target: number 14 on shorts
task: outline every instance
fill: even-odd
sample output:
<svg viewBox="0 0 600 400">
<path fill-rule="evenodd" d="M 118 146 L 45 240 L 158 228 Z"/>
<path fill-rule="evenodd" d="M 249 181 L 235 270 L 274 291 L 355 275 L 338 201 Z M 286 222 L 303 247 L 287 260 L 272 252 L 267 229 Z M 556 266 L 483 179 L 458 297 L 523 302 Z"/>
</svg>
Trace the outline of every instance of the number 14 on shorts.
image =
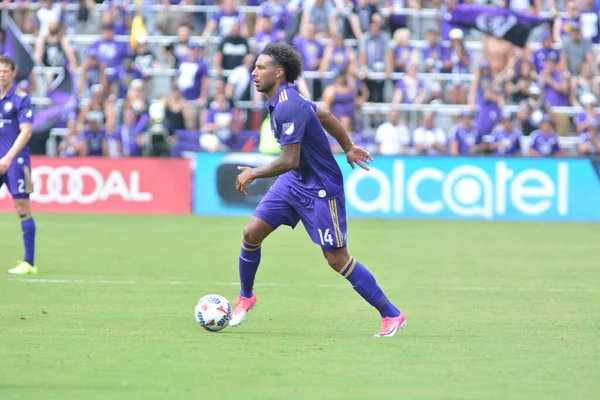
<svg viewBox="0 0 600 400">
<path fill-rule="evenodd" d="M 330 229 L 326 229 L 323 231 L 322 229 L 318 229 L 319 234 L 322 246 L 323 244 L 324 246 L 326 242 L 327 243 L 331 246 L 333 246 L 333 238 L 330 232 Z"/>
</svg>

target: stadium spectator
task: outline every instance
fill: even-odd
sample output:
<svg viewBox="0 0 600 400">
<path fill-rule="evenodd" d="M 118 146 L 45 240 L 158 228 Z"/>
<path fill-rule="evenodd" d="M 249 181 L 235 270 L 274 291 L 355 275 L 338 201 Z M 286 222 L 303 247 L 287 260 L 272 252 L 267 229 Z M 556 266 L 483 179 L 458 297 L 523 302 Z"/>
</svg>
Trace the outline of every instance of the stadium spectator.
<svg viewBox="0 0 600 400">
<path fill-rule="evenodd" d="M 480 104 L 476 114 L 475 123 L 481 136 L 489 135 L 495 126 L 499 119 L 502 111 L 505 105 L 504 91 L 499 85 L 502 76 L 498 76 L 490 86 L 485 90 L 482 103 Z"/>
<path fill-rule="evenodd" d="M 580 17 L 582 36 L 595 44 L 599 43 L 600 39 L 599 25 L 599 15 L 600 5 L 594 0 L 581 0 L 581 12 Z"/>
<path fill-rule="evenodd" d="M 150 103 L 146 91 L 145 82 L 140 79 L 134 79 L 130 84 L 123 105 L 123 114 L 128 110 L 133 110 L 136 116 L 136 129 L 140 132 L 145 129 L 149 121 L 149 112 L 148 114 Z M 115 129 L 108 129 L 109 132 L 113 132 Z"/>
<path fill-rule="evenodd" d="M 410 44 L 411 36 L 410 30 L 406 28 L 400 28 L 394 32 L 393 37 L 394 42 L 393 53 L 394 72 L 405 72 L 407 64 L 417 62 L 418 58 L 418 51 Z"/>
<path fill-rule="evenodd" d="M 163 56 L 168 59 L 172 67 L 178 68 L 181 59 L 187 56 L 189 52 L 189 47 L 192 31 L 191 26 L 184 24 L 177 28 L 177 39 L 173 42 L 166 46 L 162 50 Z"/>
<path fill-rule="evenodd" d="M 491 68 L 489 62 L 485 58 L 481 58 L 479 62 L 479 67 L 475 70 L 469 91 L 468 100 L 468 104 L 472 107 L 481 105 L 484 101 L 484 93 L 493 83 L 493 78 Z"/>
<path fill-rule="evenodd" d="M 58 30 L 64 33 L 63 5 L 67 5 L 65 3 L 62 5 L 58 2 L 51 0 L 42 0 L 36 12 L 35 10 L 35 21 L 34 34 L 41 36 L 47 36 L 49 33 L 51 24 L 55 24 L 58 26 Z"/>
<path fill-rule="evenodd" d="M 161 104 L 163 105 L 164 113 L 164 126 L 172 137 L 177 130 L 186 130 L 186 120 L 190 121 L 190 118 L 186 118 L 185 114 L 187 111 L 186 102 L 182 95 L 181 91 L 178 87 L 177 83 L 173 82 L 169 94 L 161 99 Z"/>
<path fill-rule="evenodd" d="M 139 69 L 134 65 L 133 57 L 128 56 L 123 59 L 122 65 L 118 67 L 113 80 L 109 79 L 109 93 L 119 99 L 124 99 L 127 95 L 128 91 L 133 80 L 140 79 L 144 81 L 145 77 Z"/>
<path fill-rule="evenodd" d="M 326 88 L 323 93 L 323 108 L 331 112 L 336 118 L 349 117 L 352 121 L 356 121 L 355 113 L 356 105 L 356 101 L 358 97 L 358 88 L 354 86 L 350 83 L 346 72 L 342 71 L 336 77 L 333 83 Z"/>
<path fill-rule="evenodd" d="M 130 157 L 141 156 L 146 145 L 143 131 L 137 124 L 137 117 L 136 112 L 130 108 L 123 111 L 123 122 L 119 128 L 115 131 L 114 135 L 108 135 L 109 144 L 113 140 L 116 146 L 113 151 L 116 156 L 121 156 Z"/>
<path fill-rule="evenodd" d="M 313 0 L 315 1 L 305 3 L 303 9 L 300 25 L 300 31 L 302 31 L 304 26 L 310 23 L 315 26 L 316 35 L 317 39 L 330 38 L 332 34 L 337 33 L 336 12 L 335 6 L 331 0 Z"/>
<path fill-rule="evenodd" d="M 352 12 L 356 17 L 357 25 L 361 32 L 367 32 L 371 23 L 373 19 L 373 15 L 378 13 L 377 4 L 373 4 L 367 0 L 356 0 L 354 3 Z M 358 40 L 361 37 L 357 37 Z"/>
<path fill-rule="evenodd" d="M 221 0 L 220 10 L 215 13 L 212 19 L 208 24 L 202 36 L 205 41 L 214 33 L 219 37 L 224 37 L 229 36 L 232 25 L 237 25 L 241 27 L 243 37 L 248 37 L 248 33 L 246 27 L 243 14 L 238 11 L 237 6 L 233 0 Z"/>
<path fill-rule="evenodd" d="M 528 89 L 531 84 L 538 81 L 537 73 L 533 70 L 533 64 L 526 61 L 521 61 L 519 68 L 518 73 L 513 74 L 506 86 L 506 92 L 510 97 L 511 103 L 518 104 L 528 97 Z"/>
<path fill-rule="evenodd" d="M 546 102 L 552 107 L 564 107 L 569 106 L 569 96 L 568 96 L 570 80 L 570 75 L 568 71 L 564 71 L 560 72 L 556 70 L 556 66 L 554 60 L 548 58 L 545 62 L 544 68 L 538 76 L 538 85 L 542 88 Z M 570 123 L 569 115 L 562 113 L 555 113 L 553 117 L 557 132 L 562 136 L 567 136 Z"/>
<path fill-rule="evenodd" d="M 86 122 L 82 136 L 82 153 L 86 156 L 109 156 L 108 150 L 107 135 L 105 127 L 102 123 L 103 117 L 100 113 L 91 111 L 87 115 Z"/>
<path fill-rule="evenodd" d="M 77 132 L 76 125 L 77 125 L 75 120 L 70 120 L 67 125 L 67 133 L 63 137 L 58 147 L 59 157 L 86 156 L 85 151 L 84 142 L 81 136 Z"/>
<path fill-rule="evenodd" d="M 77 59 L 68 37 L 60 33 L 58 24 L 52 21 L 49 25 L 48 34 L 39 36 L 36 41 L 35 48 L 35 57 L 36 61 L 48 67 L 53 67 L 62 68 L 64 73 L 64 69 L 67 68 L 71 71 L 75 71 L 77 67 Z M 45 74 L 46 88 L 48 88 L 55 79 L 59 73 L 49 72 Z"/>
<path fill-rule="evenodd" d="M 258 19 L 259 23 L 257 24 L 262 28 L 256 31 L 255 36 L 255 48 L 257 53 L 260 54 L 268 44 L 276 43 L 284 39 L 285 35 L 283 31 L 276 29 L 269 18 L 265 17 Z"/>
<path fill-rule="evenodd" d="M 451 43 L 444 62 L 446 70 L 453 74 L 468 74 L 470 65 L 470 54 L 464 44 L 464 34 L 462 30 L 458 29 L 454 29 L 450 31 L 449 36 Z M 466 104 L 468 89 L 470 82 L 457 76 L 448 82 L 448 93 L 451 104 Z"/>
<path fill-rule="evenodd" d="M 423 155 L 434 155 L 445 154 L 447 150 L 447 139 L 446 135 L 442 129 L 434 126 L 435 121 L 433 113 L 429 112 L 425 112 L 423 115 L 423 124 L 415 130 L 413 134 L 412 143 L 416 153 Z"/>
<path fill-rule="evenodd" d="M 458 124 L 452 127 L 448 133 L 448 150 L 451 155 L 469 155 L 477 153 L 482 150 L 482 137 L 477 128 L 473 123 L 473 111 L 465 111 L 460 114 L 460 120 Z"/>
<path fill-rule="evenodd" d="M 528 97 L 519 104 L 519 110 L 517 116 L 518 119 L 521 123 L 523 134 L 527 136 L 531 134 L 533 131 L 538 129 L 545 114 L 549 115 L 551 111 L 551 108 L 542 96 L 542 90 L 535 82 L 528 87 Z"/>
<path fill-rule="evenodd" d="M 441 38 L 443 45 L 449 45 L 451 40 L 450 32 L 456 29 L 460 30 L 463 34 L 463 38 L 465 33 L 460 27 L 453 25 L 449 22 L 451 16 L 451 12 L 462 2 L 459 0 L 444 0 L 441 9 L 441 13 L 442 17 L 440 18 Z"/>
<path fill-rule="evenodd" d="M 214 68 L 218 71 L 218 75 L 222 77 L 224 70 L 232 70 L 242 64 L 244 58 L 250 51 L 250 46 L 247 39 L 240 35 L 240 25 L 235 24 L 231 27 L 229 35 L 223 38 L 214 56 Z"/>
<path fill-rule="evenodd" d="M 363 138 L 361 134 L 356 130 L 351 118 L 347 116 L 340 117 L 340 123 L 348 133 L 353 143 L 365 147 L 366 151 L 373 152 L 377 149 L 375 148 L 369 149 L 367 144 L 363 143 Z M 344 152 L 338 142 L 330 135 L 328 135 L 328 139 L 333 153 L 343 154 Z"/>
<path fill-rule="evenodd" d="M 84 103 L 78 115 L 76 128 L 78 133 L 82 133 L 88 120 L 88 113 L 92 118 L 96 118 L 99 120 L 99 124 L 105 126 L 108 131 L 113 131 L 116 125 L 116 119 L 113 102 L 105 98 L 106 90 L 100 85 L 95 85 L 91 87 L 91 96 L 90 100 Z"/>
<path fill-rule="evenodd" d="M 176 33 L 176 28 L 182 25 L 194 26 L 195 18 L 195 13 L 172 11 L 170 9 L 168 0 L 162 0 L 163 4 L 165 5 L 165 9 L 157 15 L 156 22 L 160 32 L 165 35 L 172 35 Z M 174 4 L 187 5 L 195 5 L 195 0 L 171 0 L 170 2 Z"/>
<path fill-rule="evenodd" d="M 255 55 L 251 53 L 249 53 L 244 56 L 242 64 L 232 70 L 227 80 L 225 91 L 226 97 L 234 101 L 250 101 L 252 93 L 254 93 L 253 88 L 253 80 L 251 74 L 254 67 Z"/>
<path fill-rule="evenodd" d="M 521 155 L 521 146 L 520 142 L 522 134 L 514 125 L 514 115 L 508 111 L 504 111 L 501 115 L 500 120 L 500 124 L 494 129 L 490 135 L 483 138 L 487 143 L 487 149 L 491 151 L 493 155 Z"/>
<path fill-rule="evenodd" d="M 20 1 L 15 1 L 16 9 L 12 10 L 11 15 L 13 19 L 21 31 L 26 34 L 31 34 L 34 30 L 34 25 L 36 10 L 34 9 L 30 9 L 29 7 L 32 2 L 31 0 L 22 0 Z M 4 6 L 10 4 L 12 0 L 4 0 L 1 5 Z"/>
<path fill-rule="evenodd" d="M 531 61 L 534 65 L 537 73 L 540 73 L 544 67 L 545 59 L 553 59 L 555 63 L 559 63 L 560 59 L 560 52 L 552 47 L 552 37 L 549 31 L 544 31 L 541 36 L 542 47 L 532 52 Z"/>
<path fill-rule="evenodd" d="M 82 63 L 81 74 L 79 80 L 78 94 L 80 99 L 91 97 L 91 88 L 99 84 L 102 88 L 108 88 L 108 83 L 105 71 L 105 65 L 99 62 L 96 48 L 88 48 L 87 56 Z"/>
<path fill-rule="evenodd" d="M 347 71 L 351 74 L 356 73 L 356 51 L 344 43 L 344 36 L 340 33 L 333 34 L 333 40 L 328 41 L 324 51 L 319 70 L 319 72 L 324 73 L 328 71 L 333 72 Z"/>
<path fill-rule="evenodd" d="M 360 45 L 360 62 L 362 75 L 366 75 L 365 80 L 370 93 L 369 101 L 374 102 L 384 102 L 383 93 L 385 78 L 389 79 L 392 73 L 393 65 L 391 62 L 393 55 L 390 46 L 390 37 L 389 33 L 381 31 L 381 25 L 377 22 L 372 22 L 369 26 L 369 32 L 364 35 Z M 373 77 L 369 75 L 372 73 L 385 73 L 385 77 Z"/>
<path fill-rule="evenodd" d="M 600 86 L 597 81 L 594 73 L 589 64 L 583 63 L 580 68 L 579 74 L 571 77 L 570 84 L 570 102 L 573 107 L 582 107 L 582 97 L 587 93 L 594 95 L 597 99 L 600 95 Z"/>
<path fill-rule="evenodd" d="M 115 30 L 115 35 L 128 35 L 130 31 L 132 18 L 131 13 L 126 8 L 128 1 L 124 0 L 113 1 L 107 2 L 107 6 L 104 11 L 102 17 L 102 24 L 112 24 Z"/>
<path fill-rule="evenodd" d="M 388 120 L 378 127 L 375 135 L 375 139 L 377 146 L 377 153 L 383 155 L 396 155 L 407 154 L 410 141 L 410 134 L 408 129 L 405 124 L 400 121 L 400 114 L 398 110 L 392 109 L 389 114 Z"/>
<path fill-rule="evenodd" d="M 101 28 L 101 38 L 96 41 L 89 47 L 88 51 L 91 50 L 97 55 L 99 62 L 105 65 L 105 73 L 108 80 L 114 80 L 117 72 L 117 68 L 122 65 L 124 59 L 129 53 L 129 46 L 123 42 L 118 42 L 114 39 L 115 33 L 113 26 L 110 24 L 103 24 Z"/>
<path fill-rule="evenodd" d="M 557 14 L 554 21 L 553 28 L 553 38 L 556 43 L 565 43 L 575 30 L 579 31 L 581 23 L 580 18 L 581 10 L 578 2 L 574 0 L 570 0 L 566 2 L 565 9 L 566 15 Z"/>
<path fill-rule="evenodd" d="M 157 59 L 154 53 L 151 51 L 147 41 L 147 37 L 142 36 L 136 38 L 137 43 L 137 47 L 134 51 L 133 60 L 135 67 L 140 70 L 145 78 L 149 78 L 151 69 L 160 69 L 161 65 Z"/>
<path fill-rule="evenodd" d="M 564 41 L 562 50 L 563 56 L 561 59 L 563 64 L 562 69 L 568 70 L 574 76 L 580 69 L 582 64 L 586 63 L 593 67 L 593 54 L 590 40 L 582 39 L 579 25 L 573 24 L 570 29 L 571 29 L 570 35 Z"/>
<path fill-rule="evenodd" d="M 425 83 L 419 77 L 416 63 L 410 63 L 406 65 L 406 74 L 401 79 L 397 81 L 392 101 L 393 105 L 401 103 L 406 104 L 422 104 L 426 102 L 427 93 Z"/>
<path fill-rule="evenodd" d="M 261 4 L 257 13 L 257 16 L 259 19 L 264 17 L 271 20 L 274 28 L 281 31 L 285 32 L 288 28 L 291 21 L 291 16 L 287 6 L 283 0 L 266 0 Z M 257 26 L 256 29 L 260 29 L 263 27 Z"/>
<path fill-rule="evenodd" d="M 388 13 L 387 22 L 391 34 L 395 34 L 396 30 L 408 27 L 408 16 L 400 13 L 403 9 L 409 8 L 416 9 L 421 9 L 420 1 L 416 0 L 385 0 L 383 5 L 381 8 L 382 13 Z"/>
<path fill-rule="evenodd" d="M 193 42 L 189 44 L 189 54 L 181 60 L 178 69 L 178 77 L 177 82 L 183 96 L 189 103 L 189 114 L 192 120 L 186 122 L 190 129 L 195 129 L 197 126 L 198 107 L 203 107 L 206 105 L 209 86 L 208 70 L 204 62 L 201 58 L 201 48 L 199 44 Z"/>
<path fill-rule="evenodd" d="M 321 43 L 315 39 L 315 27 L 309 23 L 302 27 L 303 30 L 300 35 L 293 40 L 292 45 L 301 56 L 303 61 L 304 71 L 308 71 L 315 72 L 319 69 L 323 55 L 323 47 Z M 312 88 L 311 92 L 314 99 L 320 99 L 323 90 L 321 79 L 317 78 L 311 79 L 312 83 Z"/>
<path fill-rule="evenodd" d="M 442 61 L 448 57 L 446 55 L 448 48 L 442 45 L 439 39 L 439 33 L 435 30 L 432 29 L 426 32 L 426 38 L 427 44 L 421 49 L 421 59 L 427 73 L 441 73 L 444 69 L 444 61 Z"/>
<path fill-rule="evenodd" d="M 597 112 L 595 108 L 597 105 L 597 97 L 590 93 L 586 93 L 581 96 L 580 101 L 583 108 L 582 112 L 578 113 L 574 118 L 574 122 L 576 129 L 576 133 L 580 134 L 586 131 L 591 123 L 596 122 L 600 122 L 600 116 Z"/>
<path fill-rule="evenodd" d="M 223 93 L 216 93 L 214 100 L 210 105 L 208 109 L 204 111 L 202 127 L 203 135 L 214 135 L 218 138 L 220 143 L 224 145 L 230 140 L 234 132 L 239 132 L 241 129 L 242 120 L 238 109 L 230 106 L 230 104 Z"/>
<path fill-rule="evenodd" d="M 544 115 L 541 123 L 539 129 L 531 133 L 531 143 L 529 149 L 529 155 L 535 157 L 546 157 L 557 156 L 561 154 L 561 150 L 558 136 L 554 130 L 554 126 L 550 115 Z"/>
<path fill-rule="evenodd" d="M 588 125 L 587 129 L 579 135 L 579 140 L 577 148 L 579 154 L 583 156 L 593 155 L 600 154 L 600 142 L 598 136 L 599 124 L 597 120 L 592 120 Z"/>
</svg>

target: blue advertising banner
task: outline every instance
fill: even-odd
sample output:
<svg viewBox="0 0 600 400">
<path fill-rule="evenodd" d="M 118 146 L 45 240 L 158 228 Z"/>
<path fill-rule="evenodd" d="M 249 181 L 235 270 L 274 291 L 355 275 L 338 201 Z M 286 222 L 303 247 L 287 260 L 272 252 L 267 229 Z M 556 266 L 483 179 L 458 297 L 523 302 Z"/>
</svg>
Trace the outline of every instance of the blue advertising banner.
<svg viewBox="0 0 600 400">
<path fill-rule="evenodd" d="M 371 171 L 350 168 L 343 155 L 337 157 L 344 176 L 348 217 L 472 219 L 560 221 L 600 221 L 600 167 L 587 159 L 556 159 L 460 157 L 377 157 L 371 165 Z M 274 157 L 257 154 L 216 154 L 198 153 L 195 171 L 193 211 L 198 215 L 250 215 L 274 179 L 258 180 L 248 188 L 249 197 L 235 192 L 235 178 L 239 172 L 237 165 L 259 166 L 269 162 Z"/>
</svg>

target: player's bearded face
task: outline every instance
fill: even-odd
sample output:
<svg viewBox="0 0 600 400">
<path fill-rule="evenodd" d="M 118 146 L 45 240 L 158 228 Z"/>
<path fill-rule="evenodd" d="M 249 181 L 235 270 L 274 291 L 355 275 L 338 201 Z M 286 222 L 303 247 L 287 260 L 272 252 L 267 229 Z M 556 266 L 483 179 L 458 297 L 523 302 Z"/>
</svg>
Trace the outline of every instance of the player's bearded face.
<svg viewBox="0 0 600 400">
<path fill-rule="evenodd" d="M 252 73 L 253 80 L 256 88 L 258 92 L 264 93 L 268 92 L 275 86 L 277 69 L 270 56 L 260 55 L 255 63 L 255 67 Z"/>
</svg>

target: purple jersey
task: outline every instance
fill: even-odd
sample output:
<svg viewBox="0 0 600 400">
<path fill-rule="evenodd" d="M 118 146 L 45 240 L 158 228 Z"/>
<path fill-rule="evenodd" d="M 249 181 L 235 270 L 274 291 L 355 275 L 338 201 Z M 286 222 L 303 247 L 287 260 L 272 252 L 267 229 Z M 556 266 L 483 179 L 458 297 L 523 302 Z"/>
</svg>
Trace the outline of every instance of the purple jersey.
<svg viewBox="0 0 600 400">
<path fill-rule="evenodd" d="M 297 52 L 301 55 L 303 60 L 304 70 L 311 71 L 315 71 L 319 68 L 321 59 L 323 55 L 323 47 L 318 41 L 314 40 L 309 40 L 303 37 L 298 37 L 293 40 L 293 45 Z"/>
<path fill-rule="evenodd" d="M 432 46 L 428 44 L 422 50 L 422 58 L 425 62 L 425 66 L 431 68 L 431 72 L 441 72 L 443 69 L 443 60 L 447 58 L 446 54 L 448 49 L 441 44 L 437 43 Z"/>
<path fill-rule="evenodd" d="M 130 126 L 123 124 L 117 130 L 113 138 L 121 143 L 121 151 L 124 156 L 142 156 L 142 148 L 138 146 L 137 139 L 139 133 L 135 125 Z"/>
<path fill-rule="evenodd" d="M 475 126 L 466 127 L 461 124 L 458 124 L 451 128 L 448 134 L 449 141 L 458 141 L 458 150 L 459 154 L 471 154 L 471 147 L 476 145 L 481 142 L 481 136 L 479 132 Z"/>
<path fill-rule="evenodd" d="M 105 71 L 108 78 L 113 77 L 116 73 L 116 68 L 122 65 L 123 59 L 128 55 L 129 51 L 127 44 L 122 42 L 98 40 L 89 47 L 93 48 L 98 56 L 98 61 L 106 65 L 106 69 Z"/>
<path fill-rule="evenodd" d="M 256 32 L 255 37 L 255 45 L 258 53 L 261 54 L 268 44 L 279 42 L 281 35 L 279 30 L 273 29 L 271 32 L 263 31 Z"/>
<path fill-rule="evenodd" d="M 500 143 L 501 145 L 495 150 L 494 150 L 493 154 L 498 155 L 515 155 L 520 153 L 521 151 L 520 139 L 522 135 L 520 131 L 514 129 L 511 131 L 507 131 L 499 127 L 492 131 L 490 139 L 490 143 Z"/>
<path fill-rule="evenodd" d="M 205 64 L 202 60 L 190 60 L 185 56 L 181 61 L 178 67 L 178 84 L 183 96 L 186 100 L 195 100 L 200 97 L 202 89 L 202 78 L 208 75 L 208 70 Z"/>
<path fill-rule="evenodd" d="M 477 126 L 478 130 L 483 137 L 490 134 L 502 114 L 500 107 L 494 101 L 485 100 L 480 106 L 475 119 L 475 125 Z"/>
<path fill-rule="evenodd" d="M 289 11 L 286 4 L 282 2 L 273 2 L 267 1 L 260 5 L 257 17 L 268 17 L 272 22 L 274 29 L 279 30 L 284 30 L 287 28 L 291 18 Z"/>
<path fill-rule="evenodd" d="M 551 106 L 569 106 L 569 100 L 568 96 L 559 92 L 555 89 L 549 84 L 546 84 L 544 90 L 545 88 L 545 96 L 547 103 Z M 551 78 L 553 81 L 558 82 L 561 80 L 561 75 L 566 74 L 565 72 L 555 72 Z M 568 76 L 562 76 L 562 80 L 568 80 Z"/>
<path fill-rule="evenodd" d="M 5 156 L 13 145 L 20 133 L 20 124 L 33 124 L 33 110 L 29 96 L 27 93 L 13 85 L 4 98 L 0 99 L 0 158 Z M 27 144 L 19 155 L 29 156 L 29 148 Z"/>
<path fill-rule="evenodd" d="M 544 135 L 541 130 L 537 130 L 532 132 L 530 138 L 531 142 L 530 147 L 538 152 L 542 156 L 552 156 L 560 151 L 559 139 L 557 134 L 554 131 L 547 135 Z"/>
<path fill-rule="evenodd" d="M 418 96 L 420 92 L 424 90 L 424 85 L 423 81 L 419 80 L 416 86 L 412 85 L 408 86 L 403 78 L 396 82 L 395 88 L 401 90 L 403 95 L 402 98 L 402 103 L 408 104 L 412 104 Z"/>
<path fill-rule="evenodd" d="M 217 25 L 218 32 L 218 36 L 225 37 L 229 35 L 231 28 L 234 24 L 242 25 L 244 21 L 243 15 L 236 11 L 228 13 L 222 10 L 218 10 L 213 17 L 213 21 L 215 21 Z"/>
<path fill-rule="evenodd" d="M 86 130 L 83 134 L 82 139 L 86 141 L 88 146 L 88 156 L 103 156 L 103 144 L 106 137 L 106 133 L 101 130 L 94 132 L 90 130 Z"/>
<path fill-rule="evenodd" d="M 584 111 L 578 114 L 574 117 L 574 121 L 576 124 L 580 124 L 586 121 L 589 117 L 587 112 Z M 600 122 L 600 113 L 598 113 L 597 112 L 596 117 Z"/>
<path fill-rule="evenodd" d="M 452 61 L 452 67 L 447 71 L 453 73 L 464 74 L 469 73 L 469 67 L 463 63 L 459 56 L 457 52 L 454 48 L 451 48 L 445 53 L 443 61 L 445 62 L 448 61 Z M 465 49 L 465 55 L 468 60 L 470 60 L 471 56 L 468 50 Z"/>
<path fill-rule="evenodd" d="M 115 75 L 111 81 L 117 81 L 119 85 L 119 89 L 118 96 L 119 99 L 124 99 L 127 95 L 128 90 L 131 83 L 134 79 L 141 79 L 145 80 L 145 78 L 141 72 L 137 68 L 133 68 L 128 71 L 123 67 L 119 67 Z"/>
<path fill-rule="evenodd" d="M 271 127 L 275 137 L 280 146 L 284 146 L 298 143 L 302 144 L 299 167 L 280 176 L 277 181 L 285 187 L 290 186 L 302 195 L 315 199 L 331 199 L 343 194 L 343 180 L 340 168 L 334 158 L 325 132 L 316 114 L 316 105 L 303 98 L 292 85 L 284 84 L 278 88 L 273 100 L 267 102 L 267 108 L 270 114 Z"/>
<path fill-rule="evenodd" d="M 217 127 L 214 132 L 222 141 L 226 141 L 230 138 L 232 133 L 233 115 L 232 111 L 228 106 L 223 110 L 218 109 L 212 106 L 207 109 L 206 122 L 209 123 L 215 123 Z"/>
<path fill-rule="evenodd" d="M 345 47 L 340 48 L 336 47 L 333 50 L 328 68 L 329 71 L 340 71 L 345 70 L 348 64 L 349 60 L 347 51 Z"/>
<path fill-rule="evenodd" d="M 579 139 L 579 143 L 581 144 L 585 144 L 588 148 L 588 153 L 596 154 L 598 151 L 596 147 L 592 141 L 592 139 L 589 132 L 584 132 L 580 134 Z"/>
<path fill-rule="evenodd" d="M 394 60 L 399 60 L 403 61 L 404 65 L 405 65 L 411 61 L 411 57 L 414 50 L 414 46 L 408 45 L 406 46 L 395 46 L 393 49 L 394 56 Z M 399 68 L 396 66 L 394 66 L 394 72 L 404 72 L 404 68 Z"/>
<path fill-rule="evenodd" d="M 531 59 L 531 63 L 534 64 L 537 73 L 539 73 L 543 70 L 545 61 L 548 59 L 554 60 L 557 64 L 560 57 L 560 53 L 558 50 L 541 48 L 533 52 Z"/>
</svg>

